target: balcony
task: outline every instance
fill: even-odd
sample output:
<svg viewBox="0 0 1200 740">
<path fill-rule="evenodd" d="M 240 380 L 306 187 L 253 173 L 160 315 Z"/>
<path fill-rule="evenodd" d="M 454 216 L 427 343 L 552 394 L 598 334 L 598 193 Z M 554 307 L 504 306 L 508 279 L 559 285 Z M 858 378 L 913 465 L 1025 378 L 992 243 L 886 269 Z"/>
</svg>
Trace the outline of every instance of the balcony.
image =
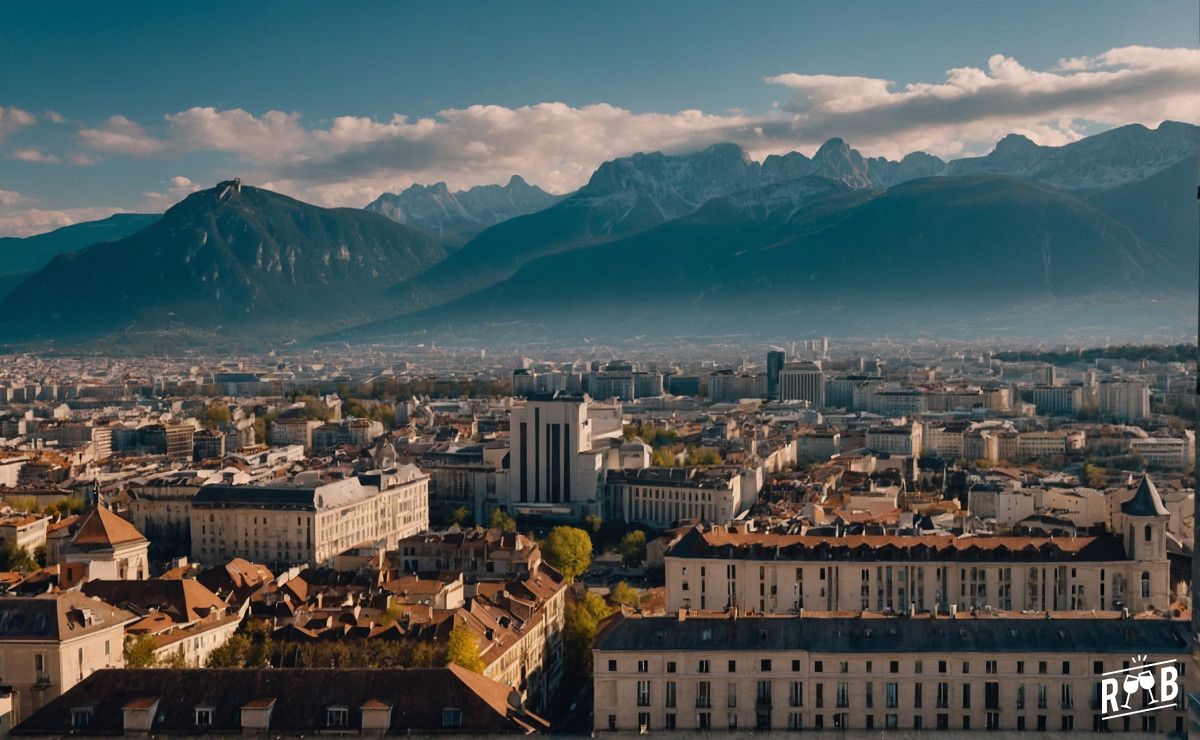
<svg viewBox="0 0 1200 740">
<path fill-rule="evenodd" d="M 38 674 L 36 677 L 36 686 L 49 686 L 52 682 L 52 677 L 48 674 Z"/>
</svg>

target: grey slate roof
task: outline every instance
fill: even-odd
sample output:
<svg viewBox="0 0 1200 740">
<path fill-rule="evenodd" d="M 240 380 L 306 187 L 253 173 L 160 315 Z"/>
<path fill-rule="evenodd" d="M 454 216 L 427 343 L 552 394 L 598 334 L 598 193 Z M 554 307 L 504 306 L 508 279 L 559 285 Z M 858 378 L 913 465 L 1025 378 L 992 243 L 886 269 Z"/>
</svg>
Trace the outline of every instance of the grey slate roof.
<svg viewBox="0 0 1200 740">
<path fill-rule="evenodd" d="M 1187 622 L 1175 620 L 1002 618 L 998 617 L 939 619 L 828 617 L 690 617 L 681 622 L 677 617 L 619 617 L 601 633 L 594 647 L 599 650 L 649 652 L 739 650 L 762 652 L 803 650 L 822 653 L 929 652 L 979 652 L 990 653 L 1051 652 L 1056 653 L 1183 654 L 1189 652 Z"/>
<path fill-rule="evenodd" d="M 1163 504 L 1156 487 L 1148 474 L 1145 473 L 1134 496 L 1121 504 L 1121 509 L 1124 514 L 1134 516 L 1166 516 L 1170 514 Z"/>
</svg>

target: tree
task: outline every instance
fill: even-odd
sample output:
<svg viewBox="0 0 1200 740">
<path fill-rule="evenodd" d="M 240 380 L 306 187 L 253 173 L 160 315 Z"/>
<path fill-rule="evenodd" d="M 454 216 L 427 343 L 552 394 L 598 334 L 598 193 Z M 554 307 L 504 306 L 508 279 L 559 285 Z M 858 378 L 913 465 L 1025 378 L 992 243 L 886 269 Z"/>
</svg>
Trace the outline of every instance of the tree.
<svg viewBox="0 0 1200 740">
<path fill-rule="evenodd" d="M 646 558 L 646 536 L 643 530 L 635 530 L 625 534 L 618 545 L 617 549 L 621 556 L 624 565 L 631 568 L 640 566 Z"/>
<path fill-rule="evenodd" d="M 153 636 L 149 634 L 141 634 L 137 635 L 127 635 L 124 644 L 123 651 L 125 667 L 130 668 L 147 668 L 156 665 L 155 649 L 156 645 Z"/>
<path fill-rule="evenodd" d="M 506 533 L 515 532 L 517 528 L 515 520 L 510 516 L 499 508 L 494 508 L 489 521 L 489 527 Z"/>
<path fill-rule="evenodd" d="M 566 526 L 559 526 L 552 529 L 542 546 L 543 555 L 548 563 L 562 574 L 569 581 L 573 581 L 587 569 L 591 562 L 592 542 L 587 532 L 578 528 Z"/>
<path fill-rule="evenodd" d="M 585 517 L 585 521 L 592 535 L 598 534 L 600 532 L 603 522 L 600 516 L 594 514 L 590 514 Z"/>
<path fill-rule="evenodd" d="M 13 542 L 5 540 L 0 545 L 0 571 L 12 571 L 27 574 L 37 569 L 37 564 L 32 556 L 26 548 L 16 546 Z"/>
<path fill-rule="evenodd" d="M 201 419 L 203 425 L 207 428 L 214 428 L 229 424 L 232 418 L 230 411 L 227 405 L 214 401 L 208 405 Z"/>
<path fill-rule="evenodd" d="M 38 567 L 43 569 L 46 565 L 47 559 L 47 549 L 45 544 L 40 544 L 34 549 L 33 557 Z"/>
<path fill-rule="evenodd" d="M 638 604 L 640 599 L 637 590 L 628 585 L 625 581 L 620 581 L 611 587 L 608 596 L 608 601 L 614 605 L 635 606 Z"/>
<path fill-rule="evenodd" d="M 484 666 L 480 653 L 478 642 L 476 636 L 464 622 L 457 622 L 451 631 L 448 638 L 446 658 L 447 664 L 455 664 L 477 673 L 482 673 Z"/>
<path fill-rule="evenodd" d="M 450 523 L 461 527 L 465 525 L 470 518 L 470 511 L 464 506 L 460 506 L 452 512 L 450 519 Z"/>
<path fill-rule="evenodd" d="M 591 649 L 600 621 L 612 613 L 613 609 L 594 593 L 588 592 L 581 599 L 569 601 L 565 612 L 564 642 L 566 670 L 576 680 L 583 680 L 591 675 Z"/>
</svg>

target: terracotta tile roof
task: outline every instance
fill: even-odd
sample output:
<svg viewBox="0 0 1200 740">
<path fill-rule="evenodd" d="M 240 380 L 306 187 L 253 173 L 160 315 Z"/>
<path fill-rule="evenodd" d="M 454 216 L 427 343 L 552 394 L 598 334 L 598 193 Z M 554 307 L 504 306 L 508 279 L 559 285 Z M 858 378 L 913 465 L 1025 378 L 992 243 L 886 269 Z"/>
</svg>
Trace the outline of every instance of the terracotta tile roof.
<svg viewBox="0 0 1200 740">
<path fill-rule="evenodd" d="M 46 640 L 59 641 L 131 622 L 136 615 L 78 592 L 68 592 L 27 597 L 21 596 L 0 596 L 0 643 L 11 640 Z"/>
<path fill-rule="evenodd" d="M 72 539 L 72 544 L 77 547 L 88 548 L 109 548 L 126 543 L 146 541 L 144 536 L 129 522 L 102 506 L 98 506 L 88 513 Z"/>
</svg>

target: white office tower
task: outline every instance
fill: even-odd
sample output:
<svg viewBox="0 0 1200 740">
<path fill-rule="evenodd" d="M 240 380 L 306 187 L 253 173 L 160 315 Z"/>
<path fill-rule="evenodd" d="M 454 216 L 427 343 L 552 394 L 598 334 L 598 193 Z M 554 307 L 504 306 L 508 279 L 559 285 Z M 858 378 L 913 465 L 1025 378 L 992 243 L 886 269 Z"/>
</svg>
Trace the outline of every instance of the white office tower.
<svg viewBox="0 0 1200 740">
<path fill-rule="evenodd" d="M 826 405 L 825 400 L 825 380 L 823 371 L 819 363 L 811 362 L 800 362 L 787 365 L 779 374 L 779 397 L 781 401 L 798 400 L 809 401 L 813 408 L 822 408 Z"/>
<path fill-rule="evenodd" d="M 621 405 L 595 403 L 585 394 L 550 393 L 532 395 L 524 406 L 514 408 L 511 413 L 509 439 L 510 475 L 509 508 L 521 514 L 577 517 L 597 512 L 600 485 L 610 441 L 623 436 Z"/>
</svg>

